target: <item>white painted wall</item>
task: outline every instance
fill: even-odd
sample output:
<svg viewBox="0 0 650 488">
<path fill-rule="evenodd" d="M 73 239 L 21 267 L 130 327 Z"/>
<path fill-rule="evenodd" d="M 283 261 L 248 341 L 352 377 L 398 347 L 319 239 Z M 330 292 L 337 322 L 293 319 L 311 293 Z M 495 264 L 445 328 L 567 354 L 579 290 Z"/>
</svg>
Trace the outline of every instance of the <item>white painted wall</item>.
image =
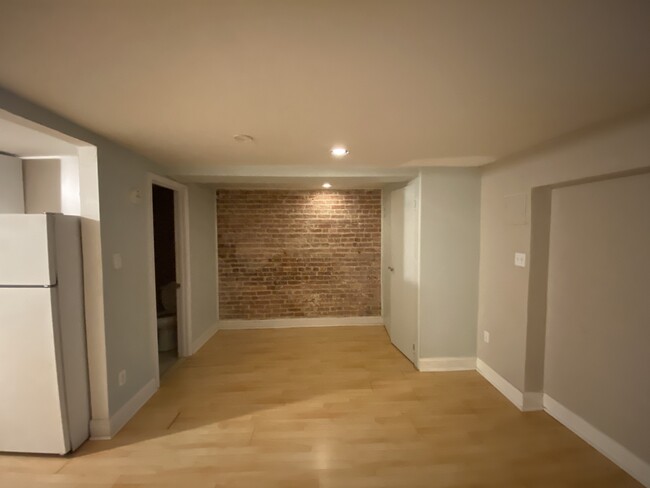
<svg viewBox="0 0 650 488">
<path fill-rule="evenodd" d="M 64 156 L 59 158 L 23 158 L 23 166 L 25 201 L 25 213 L 41 213 L 45 212 L 62 213 L 69 215 L 81 215 L 81 196 L 80 167 L 79 156 Z"/>
<path fill-rule="evenodd" d="M 14 157 L 4 155 L 0 155 L 0 213 L 24 213 L 25 209 L 24 203 L 23 184 L 22 161 Z"/>
<path fill-rule="evenodd" d="M 52 159 L 27 159 L 23 161 L 23 172 L 25 203 L 25 213 L 34 214 L 49 212 L 54 213 L 62 213 L 61 168 L 61 159 Z"/>
<path fill-rule="evenodd" d="M 79 176 L 79 214 L 81 218 L 83 260 L 84 264 L 84 291 L 87 347 L 88 347 L 89 381 L 91 396 L 91 435 L 98 435 L 98 430 L 106 431 L 109 425 L 109 399 L 107 369 L 107 354 L 105 329 L 104 296 L 101 235 L 99 205 L 98 165 L 97 148 L 93 146 L 77 147 L 77 156 Z"/>
<path fill-rule="evenodd" d="M 81 190 L 80 167 L 79 157 L 63 157 L 60 159 L 61 171 L 61 212 L 68 215 L 81 215 Z"/>
</svg>

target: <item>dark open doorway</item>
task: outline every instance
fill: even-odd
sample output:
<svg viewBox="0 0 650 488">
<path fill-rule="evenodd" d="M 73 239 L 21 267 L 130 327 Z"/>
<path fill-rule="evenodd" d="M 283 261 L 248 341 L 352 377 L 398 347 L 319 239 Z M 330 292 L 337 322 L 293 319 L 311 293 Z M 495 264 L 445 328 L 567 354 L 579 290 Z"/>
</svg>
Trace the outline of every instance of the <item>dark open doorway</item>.
<svg viewBox="0 0 650 488">
<path fill-rule="evenodd" d="M 177 304 L 176 246 L 175 211 L 175 191 L 157 185 L 153 185 L 152 192 L 153 214 L 155 274 L 159 370 L 161 376 L 178 360 L 178 327 Z"/>
</svg>

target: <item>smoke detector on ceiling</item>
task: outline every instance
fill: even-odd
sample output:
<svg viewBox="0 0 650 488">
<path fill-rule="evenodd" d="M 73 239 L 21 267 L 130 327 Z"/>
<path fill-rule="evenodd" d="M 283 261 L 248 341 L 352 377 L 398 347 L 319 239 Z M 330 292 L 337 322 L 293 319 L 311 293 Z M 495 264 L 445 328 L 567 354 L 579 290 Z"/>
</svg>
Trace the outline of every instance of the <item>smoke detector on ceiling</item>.
<svg viewBox="0 0 650 488">
<path fill-rule="evenodd" d="M 254 142 L 254 138 L 250 135 L 246 134 L 237 134 L 233 136 L 234 140 L 239 143 L 250 143 Z"/>
</svg>

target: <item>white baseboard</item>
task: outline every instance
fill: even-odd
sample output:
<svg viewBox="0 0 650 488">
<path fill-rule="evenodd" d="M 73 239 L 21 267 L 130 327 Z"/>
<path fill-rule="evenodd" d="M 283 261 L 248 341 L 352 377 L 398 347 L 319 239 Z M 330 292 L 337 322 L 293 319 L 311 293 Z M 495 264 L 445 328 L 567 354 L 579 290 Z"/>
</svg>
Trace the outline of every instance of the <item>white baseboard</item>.
<svg viewBox="0 0 650 488">
<path fill-rule="evenodd" d="M 156 380 L 152 379 L 141 389 L 109 419 L 105 419 L 91 420 L 90 427 L 90 438 L 94 440 L 105 440 L 110 439 L 118 433 L 124 426 L 151 397 L 157 390 Z"/>
<path fill-rule="evenodd" d="M 383 320 L 381 316 L 374 316 L 372 317 L 351 317 L 297 318 L 277 319 L 255 320 L 237 320 L 231 319 L 218 321 L 218 329 L 255 329 L 278 328 L 317 327 L 346 326 L 360 326 L 383 325 Z"/>
<path fill-rule="evenodd" d="M 526 412 L 529 411 L 539 411 L 543 410 L 543 392 L 523 392 L 523 406 L 522 411 Z"/>
<path fill-rule="evenodd" d="M 481 360 L 477 358 L 476 363 L 476 370 L 509 400 L 521 411 L 529 411 L 542 410 L 542 393 L 533 392 L 527 393 L 523 393 L 505 379 Z"/>
<path fill-rule="evenodd" d="M 193 354 L 197 352 L 219 329 L 219 325 L 220 324 L 216 323 L 201 334 L 197 339 L 192 342 L 192 349 L 191 353 Z"/>
<path fill-rule="evenodd" d="M 628 473 L 646 487 L 650 487 L 650 465 L 613 439 L 602 432 L 546 394 L 543 394 L 543 405 L 545 411 Z"/>
<path fill-rule="evenodd" d="M 90 440 L 107 440 L 111 439 L 110 419 L 91 419 L 90 424 Z"/>
<path fill-rule="evenodd" d="M 417 362 L 417 367 L 419 371 L 424 372 L 461 371 L 470 370 L 476 370 L 476 357 L 437 357 L 435 358 L 419 358 Z"/>
</svg>

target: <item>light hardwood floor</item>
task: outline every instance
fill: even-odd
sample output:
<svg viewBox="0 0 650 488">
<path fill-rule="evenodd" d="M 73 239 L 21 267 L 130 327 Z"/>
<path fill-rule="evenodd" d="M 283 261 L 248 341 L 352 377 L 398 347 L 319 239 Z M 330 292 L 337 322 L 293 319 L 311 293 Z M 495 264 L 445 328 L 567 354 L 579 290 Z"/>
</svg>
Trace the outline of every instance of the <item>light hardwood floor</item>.
<svg viewBox="0 0 650 488">
<path fill-rule="evenodd" d="M 334 328 L 220 331 L 196 355 L 176 364 L 164 379 L 160 390 L 112 441 L 89 441 L 73 455 L 65 457 L 0 455 L 0 487 L 54 486 L 59 487 L 302 487 L 639 487 L 638 483 L 544 412 L 521 413 L 475 372 L 420 373 L 391 345 L 383 327 L 339 327 Z"/>
</svg>

